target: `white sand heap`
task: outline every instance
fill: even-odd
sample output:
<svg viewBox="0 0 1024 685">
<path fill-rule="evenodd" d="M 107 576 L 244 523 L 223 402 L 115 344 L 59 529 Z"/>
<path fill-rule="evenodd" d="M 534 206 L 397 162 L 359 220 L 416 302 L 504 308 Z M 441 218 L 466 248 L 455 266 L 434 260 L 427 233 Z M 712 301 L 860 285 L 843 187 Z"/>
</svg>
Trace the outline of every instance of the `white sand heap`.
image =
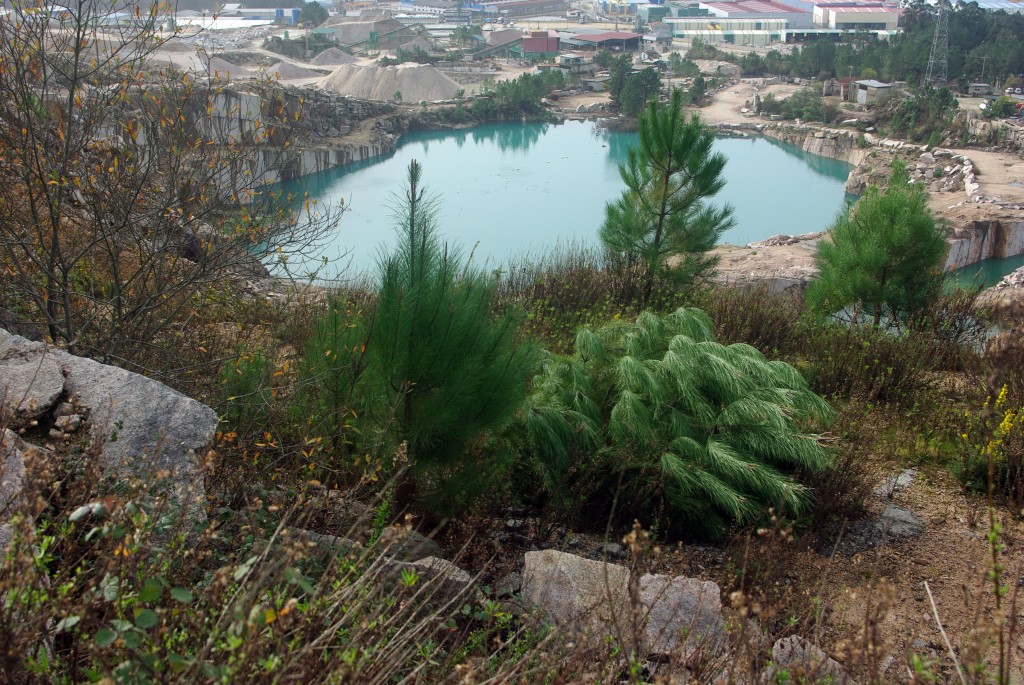
<svg viewBox="0 0 1024 685">
<path fill-rule="evenodd" d="M 244 67 L 232 63 L 219 57 L 211 57 L 206 65 L 210 73 L 218 74 L 222 77 L 227 78 L 248 78 L 254 76 L 252 71 Z"/>
<path fill-rule="evenodd" d="M 317 71 L 281 61 L 267 68 L 266 72 L 267 76 L 281 80 L 305 79 L 323 76 L 322 72 Z"/>
<path fill-rule="evenodd" d="M 171 67 L 180 72 L 188 73 L 200 76 L 212 76 L 222 79 L 236 79 L 251 78 L 254 74 L 244 67 L 229 62 L 219 57 L 208 58 L 196 52 L 194 48 L 189 51 L 181 51 L 176 49 L 168 50 L 162 48 L 153 52 L 149 57 L 150 64 L 159 67 Z"/>
<path fill-rule="evenodd" d="M 396 93 L 401 93 L 402 101 L 409 102 L 432 101 L 450 99 L 462 86 L 431 66 L 416 64 L 403 64 L 387 67 L 348 65 L 340 66 L 318 84 L 326 90 L 351 97 L 370 100 L 393 100 Z"/>
<path fill-rule="evenodd" d="M 310 61 L 311 64 L 317 66 L 336 66 L 355 63 L 359 60 L 355 57 L 337 48 L 329 48 L 322 52 Z"/>
</svg>

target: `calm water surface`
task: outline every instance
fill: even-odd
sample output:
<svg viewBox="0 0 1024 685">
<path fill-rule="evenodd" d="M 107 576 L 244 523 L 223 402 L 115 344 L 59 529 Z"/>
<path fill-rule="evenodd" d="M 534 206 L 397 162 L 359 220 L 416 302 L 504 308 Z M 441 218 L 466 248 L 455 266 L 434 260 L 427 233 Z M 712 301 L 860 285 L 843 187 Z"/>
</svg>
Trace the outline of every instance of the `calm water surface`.
<svg viewBox="0 0 1024 685">
<path fill-rule="evenodd" d="M 947 275 L 947 281 L 954 285 L 969 288 L 973 287 L 988 288 L 997 284 L 1003 277 L 1024 266 L 1024 254 L 1002 259 L 987 259 L 956 270 Z"/>
<path fill-rule="evenodd" d="M 405 135 L 394 154 L 304 178 L 304 188 L 321 202 L 345 202 L 349 209 L 326 253 L 358 270 L 372 268 L 379 253 L 395 244 L 394 217 L 395 195 L 403 190 L 407 165 L 413 158 L 423 164 L 423 181 L 438 201 L 437 223 L 443 239 L 473 253 L 477 262 L 500 263 L 512 256 L 537 255 L 562 245 L 596 245 L 606 202 L 619 198 L 624 186 L 617 169 L 637 141 L 637 134 L 602 131 L 589 122 L 572 121 L 561 124 L 493 124 L 456 132 L 422 132 Z M 765 139 L 718 139 L 715 149 L 727 156 L 725 188 L 714 199 L 715 204 L 730 203 L 735 209 L 736 227 L 723 236 L 722 243 L 744 244 L 782 233 L 795 234 L 826 229 L 848 198 L 843 187 L 851 165 L 806 154 L 797 148 Z"/>
</svg>

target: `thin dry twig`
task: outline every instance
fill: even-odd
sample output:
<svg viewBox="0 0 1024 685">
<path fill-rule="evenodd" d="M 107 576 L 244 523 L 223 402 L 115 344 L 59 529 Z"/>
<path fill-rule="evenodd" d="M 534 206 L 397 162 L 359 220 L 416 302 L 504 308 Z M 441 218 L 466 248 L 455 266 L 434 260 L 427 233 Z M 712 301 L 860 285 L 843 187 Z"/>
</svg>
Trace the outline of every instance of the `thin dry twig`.
<svg viewBox="0 0 1024 685">
<path fill-rule="evenodd" d="M 924 581 L 924 585 L 932 610 L 935 620 L 951 658 L 953 662 L 962 685 L 967 685 L 967 681 L 955 652 L 941 622 L 934 599 L 927 581 Z"/>
</svg>

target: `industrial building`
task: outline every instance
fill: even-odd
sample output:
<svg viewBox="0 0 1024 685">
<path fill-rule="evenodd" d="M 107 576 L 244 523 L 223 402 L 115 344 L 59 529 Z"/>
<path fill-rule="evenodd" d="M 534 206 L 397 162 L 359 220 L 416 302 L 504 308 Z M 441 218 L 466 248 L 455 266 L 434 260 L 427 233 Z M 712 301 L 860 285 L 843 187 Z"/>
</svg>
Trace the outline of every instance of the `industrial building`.
<svg viewBox="0 0 1024 685">
<path fill-rule="evenodd" d="M 221 6 L 217 16 L 222 17 L 229 17 L 237 19 L 244 19 L 258 21 L 269 21 L 290 26 L 296 26 L 299 22 L 300 8 L 296 7 L 288 8 L 246 8 L 242 3 L 229 3 Z"/>
<path fill-rule="evenodd" d="M 852 96 L 853 100 L 860 104 L 867 105 L 872 105 L 890 97 L 892 94 L 892 85 L 873 80 L 859 80 L 854 82 L 852 92 Z"/>
<path fill-rule="evenodd" d="M 786 41 L 786 32 L 792 26 L 806 27 L 812 23 L 810 10 L 770 0 L 713 0 L 703 1 L 691 0 L 686 2 L 671 2 L 666 5 L 668 12 L 661 20 L 669 29 L 674 37 L 689 41 L 698 39 L 708 43 L 719 43 L 760 46 Z"/>
<path fill-rule="evenodd" d="M 664 5 L 646 4 L 636 6 L 636 19 L 643 24 L 662 23 L 669 27 L 674 37 L 689 41 L 699 39 L 705 42 L 760 46 L 778 42 L 823 38 L 837 38 L 847 32 L 874 32 L 879 38 L 886 38 L 897 31 L 901 9 L 884 4 L 882 0 L 671 0 Z M 604 0 L 611 5 L 616 0 Z"/>
<path fill-rule="evenodd" d="M 399 5 L 403 13 L 414 14 L 433 14 L 442 17 L 447 13 L 471 16 L 473 21 L 493 20 L 503 16 L 508 17 L 531 16 L 547 12 L 563 14 L 567 6 L 565 0 L 496 0 L 486 3 L 455 0 L 400 0 Z"/>
<path fill-rule="evenodd" d="M 578 29 L 573 31 L 571 35 L 562 34 L 565 46 L 571 49 L 599 49 L 619 51 L 634 51 L 639 49 L 643 35 L 638 33 L 610 31 L 587 29 Z"/>
<path fill-rule="evenodd" d="M 719 43 L 762 46 L 786 40 L 787 20 L 782 18 L 772 19 L 742 19 L 703 17 L 666 17 L 663 21 L 671 30 L 673 37 L 688 41 L 699 40 L 712 44 Z"/>
<path fill-rule="evenodd" d="M 833 29 L 849 31 L 868 31 L 873 30 L 896 31 L 901 11 L 897 8 L 884 5 L 880 3 L 871 5 L 854 2 L 829 2 L 814 5 L 813 21 L 816 26 Z"/>
<path fill-rule="evenodd" d="M 999 10 L 1012 14 L 1024 13 L 1024 3 L 1019 0 L 975 0 L 980 9 L 996 11 Z"/>
<path fill-rule="evenodd" d="M 810 28 L 812 24 L 812 13 L 807 9 L 770 0 L 716 0 L 707 2 L 698 2 L 699 6 L 707 9 L 712 16 L 725 19 L 761 20 L 780 19 L 786 20 L 788 28 Z"/>
</svg>

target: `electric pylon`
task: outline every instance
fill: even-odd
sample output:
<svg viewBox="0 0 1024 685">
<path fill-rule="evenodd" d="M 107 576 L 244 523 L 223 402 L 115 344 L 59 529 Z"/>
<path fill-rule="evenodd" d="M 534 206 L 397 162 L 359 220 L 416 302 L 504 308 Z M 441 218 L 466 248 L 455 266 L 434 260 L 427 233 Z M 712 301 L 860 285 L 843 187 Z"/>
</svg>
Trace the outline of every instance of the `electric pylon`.
<svg viewBox="0 0 1024 685">
<path fill-rule="evenodd" d="M 938 86 L 945 85 L 948 80 L 948 11 L 944 0 L 938 0 L 937 5 L 938 12 L 936 22 L 936 26 L 925 78 L 925 82 L 932 86 Z"/>
</svg>

